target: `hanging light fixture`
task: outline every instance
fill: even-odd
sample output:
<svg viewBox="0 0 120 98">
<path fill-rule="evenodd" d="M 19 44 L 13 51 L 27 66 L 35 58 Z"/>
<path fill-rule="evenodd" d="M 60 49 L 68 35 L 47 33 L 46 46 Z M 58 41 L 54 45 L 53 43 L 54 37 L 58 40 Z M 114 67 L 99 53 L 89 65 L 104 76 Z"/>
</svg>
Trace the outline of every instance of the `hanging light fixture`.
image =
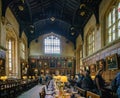
<svg viewBox="0 0 120 98">
<path fill-rule="evenodd" d="M 32 33 L 34 33 L 34 31 L 32 30 L 29 31 Z"/>
<path fill-rule="evenodd" d="M 82 16 L 86 15 L 85 14 L 85 11 L 81 11 L 80 14 Z"/>
<path fill-rule="evenodd" d="M 55 17 L 51 17 L 50 19 L 51 21 L 55 21 Z"/>
<path fill-rule="evenodd" d="M 70 28 L 70 33 L 72 36 L 75 35 L 75 28 L 76 27 L 72 26 Z"/>
<path fill-rule="evenodd" d="M 24 9 L 23 5 L 19 5 L 18 8 L 20 11 L 23 11 Z"/>
<path fill-rule="evenodd" d="M 24 5 L 23 7 L 24 1 L 25 0 L 21 0 L 21 2 L 18 6 L 18 9 L 21 11 L 25 10 L 24 9 Z"/>
<path fill-rule="evenodd" d="M 30 32 L 33 33 L 34 33 L 34 25 L 30 25 Z"/>
<path fill-rule="evenodd" d="M 76 33 L 73 31 L 72 30 L 71 35 L 74 35 Z"/>
</svg>

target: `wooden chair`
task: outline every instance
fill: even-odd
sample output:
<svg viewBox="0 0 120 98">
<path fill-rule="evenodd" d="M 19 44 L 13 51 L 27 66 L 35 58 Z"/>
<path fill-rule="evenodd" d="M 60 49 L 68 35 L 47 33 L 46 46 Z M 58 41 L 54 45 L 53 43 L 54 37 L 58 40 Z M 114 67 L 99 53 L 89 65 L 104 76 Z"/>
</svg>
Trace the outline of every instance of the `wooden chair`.
<svg viewBox="0 0 120 98">
<path fill-rule="evenodd" d="M 86 98 L 79 95 L 80 94 L 75 94 L 75 98 Z"/>
<path fill-rule="evenodd" d="M 87 91 L 87 93 L 86 98 L 100 98 L 100 95 L 93 93 L 94 92 Z"/>
<path fill-rule="evenodd" d="M 78 92 L 80 95 L 80 96 L 85 97 L 86 97 L 86 90 L 83 89 L 76 86 L 75 87 L 75 88 Z"/>
</svg>

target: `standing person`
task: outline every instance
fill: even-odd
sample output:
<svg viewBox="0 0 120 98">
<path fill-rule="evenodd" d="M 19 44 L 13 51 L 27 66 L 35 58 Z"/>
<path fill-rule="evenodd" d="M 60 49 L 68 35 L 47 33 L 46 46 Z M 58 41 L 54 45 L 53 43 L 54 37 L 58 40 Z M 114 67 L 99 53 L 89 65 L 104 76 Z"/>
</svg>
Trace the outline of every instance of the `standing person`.
<svg viewBox="0 0 120 98">
<path fill-rule="evenodd" d="M 103 89 L 105 86 L 105 82 L 102 76 L 103 72 L 103 70 L 101 69 L 99 70 L 98 71 L 95 77 L 95 83 L 96 87 L 99 91 L 103 90 Z"/>
</svg>

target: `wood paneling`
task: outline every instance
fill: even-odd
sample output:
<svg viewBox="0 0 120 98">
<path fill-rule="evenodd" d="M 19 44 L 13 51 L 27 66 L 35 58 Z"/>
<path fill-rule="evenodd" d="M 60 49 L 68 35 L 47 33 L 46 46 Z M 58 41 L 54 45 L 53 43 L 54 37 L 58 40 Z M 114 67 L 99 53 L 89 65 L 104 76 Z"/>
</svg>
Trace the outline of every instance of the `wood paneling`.
<svg viewBox="0 0 120 98">
<path fill-rule="evenodd" d="M 72 58 L 74 57 L 55 57 L 43 56 L 39 57 L 41 58 L 37 58 L 33 57 L 35 58 L 30 58 L 29 61 L 29 67 L 32 69 L 36 69 L 37 67 L 38 71 L 38 75 L 40 74 L 44 74 L 44 75 L 48 73 L 52 74 L 51 75 L 56 73 L 57 70 L 58 72 L 59 70 L 60 74 L 65 74 L 65 75 L 69 74 L 74 76 L 75 70 L 75 59 Z M 31 73 L 34 74 L 34 73 L 35 72 Z"/>
</svg>

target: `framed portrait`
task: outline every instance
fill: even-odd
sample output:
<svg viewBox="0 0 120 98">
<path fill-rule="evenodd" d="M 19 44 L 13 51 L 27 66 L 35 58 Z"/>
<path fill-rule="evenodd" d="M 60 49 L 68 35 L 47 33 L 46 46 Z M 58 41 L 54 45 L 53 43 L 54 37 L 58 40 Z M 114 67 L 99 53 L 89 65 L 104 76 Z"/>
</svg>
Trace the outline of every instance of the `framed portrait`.
<svg viewBox="0 0 120 98">
<path fill-rule="evenodd" d="M 65 68 L 66 66 L 66 61 L 64 59 L 62 62 L 62 68 Z"/>
<path fill-rule="evenodd" d="M 42 60 L 38 60 L 38 68 L 44 67 L 42 66 L 43 64 Z"/>
<path fill-rule="evenodd" d="M 72 68 L 72 61 L 68 62 L 68 67 L 71 68 Z"/>
<path fill-rule="evenodd" d="M 3 75 L 5 75 L 5 59 L 1 58 L 0 59 L 0 73 L 1 77 Z"/>
<path fill-rule="evenodd" d="M 51 60 L 50 63 L 50 68 L 55 68 L 56 66 L 56 61 L 55 60 Z"/>
<path fill-rule="evenodd" d="M 111 55 L 107 57 L 106 56 L 106 61 L 107 69 L 110 70 L 118 69 L 118 55 L 116 54 L 112 54 L 114 55 Z"/>
<path fill-rule="evenodd" d="M 57 60 L 57 67 L 61 67 L 62 65 L 61 66 L 62 62 L 61 60 Z"/>
<path fill-rule="evenodd" d="M 0 66 L 5 66 L 5 60 L 2 58 L 0 58 Z"/>
<path fill-rule="evenodd" d="M 30 67 L 32 68 L 36 68 L 36 59 L 30 59 L 29 62 Z"/>
<path fill-rule="evenodd" d="M 97 69 L 96 70 L 102 69 L 105 70 L 106 69 L 105 66 L 105 60 L 103 59 L 96 61 Z"/>
</svg>

